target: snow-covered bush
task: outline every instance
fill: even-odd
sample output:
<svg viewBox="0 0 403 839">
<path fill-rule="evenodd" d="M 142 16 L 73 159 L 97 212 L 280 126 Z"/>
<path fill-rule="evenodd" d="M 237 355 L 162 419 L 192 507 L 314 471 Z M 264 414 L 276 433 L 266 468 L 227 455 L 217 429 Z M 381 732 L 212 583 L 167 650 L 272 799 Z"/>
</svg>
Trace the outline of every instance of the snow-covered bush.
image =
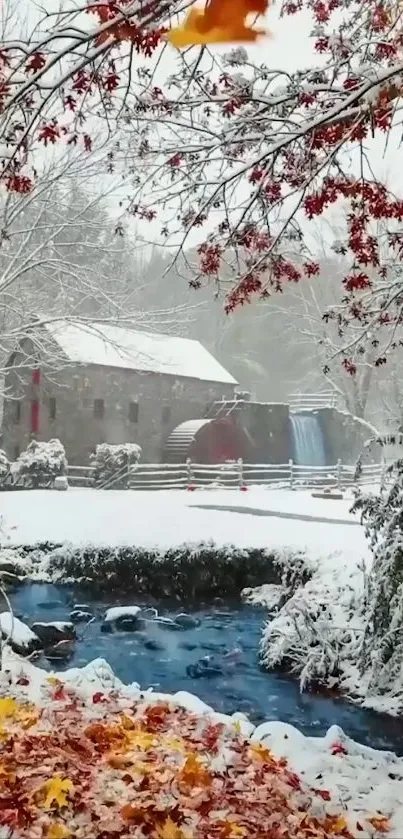
<svg viewBox="0 0 403 839">
<path fill-rule="evenodd" d="M 141 449 L 139 445 L 131 443 L 118 444 L 114 445 L 106 443 L 98 444 L 95 452 L 91 457 L 91 461 L 93 468 L 93 473 L 92 477 L 94 486 L 117 489 L 124 489 L 128 488 L 131 469 L 137 465 L 141 455 Z"/>
<path fill-rule="evenodd" d="M 5 483 L 6 479 L 10 472 L 10 463 L 4 451 L 0 448 L 0 487 Z"/>
<path fill-rule="evenodd" d="M 280 609 L 273 619 L 269 620 L 264 629 L 260 649 L 262 665 L 271 670 L 280 668 L 299 676 L 301 690 L 326 687 L 336 687 L 342 683 L 346 665 L 356 662 L 362 637 L 362 616 L 363 608 L 362 595 L 357 586 L 343 582 L 342 587 L 338 586 L 337 572 L 327 579 L 315 576 L 302 588 L 298 588 L 293 595 Z"/>
<path fill-rule="evenodd" d="M 42 488 L 50 486 L 56 477 L 66 475 L 67 471 L 67 461 L 64 446 L 57 438 L 46 442 L 40 442 L 33 440 L 28 446 L 25 452 L 21 454 L 16 463 L 14 475 L 17 480 L 21 478 L 26 486 L 34 488 Z"/>
<path fill-rule="evenodd" d="M 388 489 L 376 496 L 358 493 L 353 508 L 360 511 L 365 530 L 373 555 L 373 566 L 366 585 L 369 604 L 360 657 L 361 672 L 369 676 L 369 690 L 380 694 L 392 691 L 403 709 L 403 460 L 398 460 L 387 469 Z"/>
</svg>

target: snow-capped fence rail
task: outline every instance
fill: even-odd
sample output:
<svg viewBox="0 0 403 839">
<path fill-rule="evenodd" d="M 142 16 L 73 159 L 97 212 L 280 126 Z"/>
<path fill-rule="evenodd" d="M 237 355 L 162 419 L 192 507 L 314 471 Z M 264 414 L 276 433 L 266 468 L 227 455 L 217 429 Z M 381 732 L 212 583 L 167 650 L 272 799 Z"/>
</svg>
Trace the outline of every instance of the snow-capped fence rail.
<svg viewBox="0 0 403 839">
<path fill-rule="evenodd" d="M 142 490 L 179 489 L 195 489 L 203 487 L 221 487 L 237 489 L 255 485 L 297 489 L 316 488 L 337 488 L 341 489 L 357 485 L 374 484 L 382 486 L 385 479 L 385 468 L 384 464 L 363 465 L 358 473 L 354 465 L 347 465 L 339 461 L 334 465 L 318 467 L 297 465 L 291 459 L 285 464 L 245 464 L 241 459 L 223 464 L 197 464 L 188 459 L 186 463 L 178 464 L 139 464 L 132 471 L 128 486 L 132 489 Z"/>
<path fill-rule="evenodd" d="M 332 391 L 325 391 L 318 393 L 292 394 L 289 399 L 290 412 L 297 412 L 315 410 L 323 408 L 333 408 L 337 407 L 337 395 Z"/>
</svg>

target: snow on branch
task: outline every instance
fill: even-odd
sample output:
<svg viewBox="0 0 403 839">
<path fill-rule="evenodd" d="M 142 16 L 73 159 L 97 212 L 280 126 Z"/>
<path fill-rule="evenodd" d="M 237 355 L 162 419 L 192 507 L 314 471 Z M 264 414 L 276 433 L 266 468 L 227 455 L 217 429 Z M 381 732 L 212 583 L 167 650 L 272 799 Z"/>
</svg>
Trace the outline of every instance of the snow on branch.
<svg viewBox="0 0 403 839">
<path fill-rule="evenodd" d="M 312 18 L 311 42 L 316 59 L 310 67 L 291 72 L 255 63 L 242 45 L 220 56 L 206 48 L 177 53 L 164 40 L 165 31 L 190 2 L 171 0 L 89 0 L 78 7 L 68 0 L 53 12 L 35 12 L 26 38 L 16 37 L 16 26 L 6 35 L 0 57 L 1 89 L 0 157 L 5 191 L 29 194 L 35 186 L 35 153 L 66 145 L 91 155 L 100 143 L 107 147 L 109 171 L 123 171 L 129 184 L 123 210 L 138 221 L 151 221 L 159 228 L 158 238 L 182 254 L 195 230 L 199 238 L 197 260 L 185 256 L 193 271 L 191 285 L 197 289 L 204 281 L 214 282 L 217 294 L 223 292 L 227 313 L 257 296 L 264 299 L 288 284 L 321 274 L 318 263 L 303 240 L 304 220 L 314 221 L 339 202 L 346 210 L 346 233 L 336 246 L 349 262 L 341 287 L 341 303 L 326 314 L 346 338 L 342 356 L 346 372 L 355 375 L 355 356 L 368 342 L 374 350 L 374 366 L 381 366 L 400 343 L 400 326 L 403 316 L 403 285 L 398 265 L 403 246 L 403 199 L 374 177 L 366 147 L 373 137 L 387 138 L 400 123 L 403 70 L 402 11 L 391 1 L 367 4 L 354 0 L 284 0 L 281 13 L 295 19 L 301 11 Z M 373 226 L 382 220 L 392 258 L 386 260 Z M 170 77 L 161 70 L 164 51 L 169 50 Z"/>
</svg>

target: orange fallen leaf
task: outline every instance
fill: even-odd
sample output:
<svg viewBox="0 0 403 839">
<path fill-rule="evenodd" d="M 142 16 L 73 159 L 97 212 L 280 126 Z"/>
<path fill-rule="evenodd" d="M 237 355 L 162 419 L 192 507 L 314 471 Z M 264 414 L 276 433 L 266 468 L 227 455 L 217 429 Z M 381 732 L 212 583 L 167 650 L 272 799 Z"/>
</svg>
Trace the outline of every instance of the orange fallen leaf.
<svg viewBox="0 0 403 839">
<path fill-rule="evenodd" d="M 199 44 L 238 42 L 245 42 L 256 41 L 259 35 L 270 34 L 264 30 L 258 30 L 246 25 L 246 19 L 249 14 L 263 14 L 268 10 L 269 0 L 207 0 L 204 10 L 191 8 L 182 26 L 172 28 L 165 38 L 176 47 L 181 47 Z"/>
<path fill-rule="evenodd" d="M 120 809 L 120 813 L 123 819 L 127 821 L 131 821 L 136 820 L 140 817 L 143 817 L 144 813 L 144 809 L 130 803 L 125 805 Z"/>
<path fill-rule="evenodd" d="M 382 815 L 376 815 L 366 820 L 378 831 L 382 833 L 387 833 L 390 829 L 390 822 L 388 818 Z"/>
<path fill-rule="evenodd" d="M 108 758 L 108 762 L 111 767 L 118 770 L 120 769 L 124 769 L 130 766 L 133 762 L 132 758 L 128 756 L 119 754 L 111 754 Z"/>
<path fill-rule="evenodd" d="M 3 783 L 14 784 L 16 780 L 16 776 L 14 772 L 10 772 L 4 765 L 0 763 L 0 788 Z"/>
<path fill-rule="evenodd" d="M 343 816 L 339 816 L 331 817 L 328 816 L 325 820 L 325 829 L 330 832 L 331 831 L 334 836 L 340 835 L 348 831 L 348 826 L 346 820 Z"/>
<path fill-rule="evenodd" d="M 195 753 L 190 753 L 187 757 L 184 765 L 180 773 L 180 779 L 190 787 L 205 787 L 210 785 L 212 779 L 210 774 L 203 765 L 198 757 Z"/>
<path fill-rule="evenodd" d="M 262 761 L 267 762 L 271 761 L 272 756 L 268 748 L 264 746 L 260 743 L 254 743 L 250 746 L 250 750 L 254 756 L 259 757 Z"/>
</svg>

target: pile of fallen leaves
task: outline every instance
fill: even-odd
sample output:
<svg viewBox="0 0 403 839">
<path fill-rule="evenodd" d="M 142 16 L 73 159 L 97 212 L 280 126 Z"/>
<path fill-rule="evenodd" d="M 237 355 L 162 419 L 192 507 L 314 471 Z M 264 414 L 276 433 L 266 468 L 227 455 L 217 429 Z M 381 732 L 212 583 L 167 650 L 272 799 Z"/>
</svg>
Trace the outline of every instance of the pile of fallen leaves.
<svg viewBox="0 0 403 839">
<path fill-rule="evenodd" d="M 278 760 L 262 745 L 244 739 L 237 727 L 214 724 L 206 717 L 194 715 L 173 704 L 134 698 L 116 691 L 106 695 L 99 693 L 82 698 L 75 690 L 50 676 L 47 683 L 48 699 L 41 708 L 25 702 L 23 690 L 11 690 L 0 699 L 0 825 L 10 828 L 10 836 L 32 839 L 68 839 L 75 836 L 84 839 L 124 839 L 146 837 L 158 839 L 301 839 L 326 839 L 351 836 L 343 816 L 326 815 L 326 795 L 304 786 L 283 760 Z M 28 679 L 21 681 L 29 697 Z"/>
</svg>

